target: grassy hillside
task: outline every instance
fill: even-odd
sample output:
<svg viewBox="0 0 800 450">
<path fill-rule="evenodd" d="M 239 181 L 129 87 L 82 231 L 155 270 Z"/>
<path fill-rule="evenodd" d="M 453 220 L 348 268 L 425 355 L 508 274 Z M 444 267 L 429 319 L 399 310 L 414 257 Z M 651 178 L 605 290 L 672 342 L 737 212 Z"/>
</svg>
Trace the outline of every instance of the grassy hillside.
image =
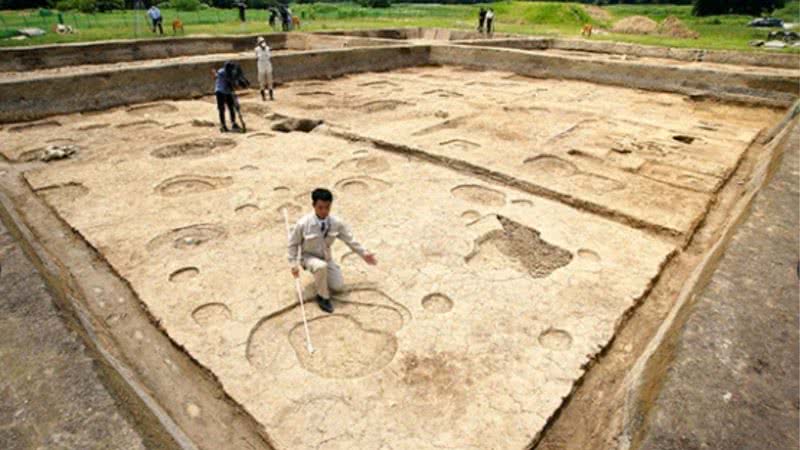
<svg viewBox="0 0 800 450">
<path fill-rule="evenodd" d="M 658 22 L 671 15 L 679 18 L 691 29 L 700 33 L 699 39 L 683 39 L 654 36 L 606 33 L 595 35 L 592 39 L 612 40 L 678 47 L 697 47 L 721 49 L 754 50 L 748 44 L 749 40 L 766 38 L 767 30 L 750 28 L 745 25 L 752 18 L 745 16 L 717 16 L 698 18 L 691 16 L 691 6 L 661 5 L 613 5 L 602 9 L 570 3 L 526 2 L 506 1 L 483 5 L 397 4 L 385 9 L 364 8 L 353 3 L 297 4 L 292 6 L 293 12 L 303 20 L 303 30 L 312 31 L 316 30 L 403 27 L 438 27 L 460 29 L 475 29 L 477 22 L 477 11 L 480 6 L 493 6 L 497 15 L 496 32 L 557 36 L 579 36 L 582 24 L 593 23 L 596 28 L 610 28 L 615 21 L 634 15 L 645 15 Z M 23 41 L 0 40 L 0 45 L 27 45 L 120 38 L 152 37 L 144 20 L 144 12 L 118 11 L 113 13 L 90 15 L 66 13 L 65 23 L 78 27 L 80 34 L 61 36 L 49 33 L 45 36 Z M 185 23 L 187 34 L 228 34 L 268 32 L 267 12 L 262 10 L 248 10 L 248 23 L 240 24 L 235 10 L 211 9 L 194 12 L 163 11 L 167 35 L 171 35 L 170 22 L 178 16 Z M 54 16 L 42 17 L 35 11 L 2 11 L 0 15 L 0 30 L 34 26 L 49 30 L 55 20 Z M 774 14 L 787 20 L 800 22 L 800 0 L 790 0 L 786 7 Z"/>
</svg>

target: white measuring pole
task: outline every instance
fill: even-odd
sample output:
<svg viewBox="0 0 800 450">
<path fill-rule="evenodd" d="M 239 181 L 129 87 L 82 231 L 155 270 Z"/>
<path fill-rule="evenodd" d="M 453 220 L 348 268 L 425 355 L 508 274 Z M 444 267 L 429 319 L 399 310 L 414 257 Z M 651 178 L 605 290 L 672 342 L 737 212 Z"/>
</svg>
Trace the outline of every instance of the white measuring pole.
<svg viewBox="0 0 800 450">
<path fill-rule="evenodd" d="M 314 353 L 314 348 L 313 348 L 307 323 L 306 315 L 304 307 L 304 301 L 299 278 L 294 278 L 296 291 L 300 304 L 306 339 L 307 349 L 310 353 Z M 287 231 L 287 238 L 291 239 L 291 230 L 289 225 L 287 209 L 283 207 L 282 211 L 284 216 L 285 224 Z M 302 257 L 302 247 L 298 244 L 297 264 L 299 265 L 300 258 Z"/>
</svg>

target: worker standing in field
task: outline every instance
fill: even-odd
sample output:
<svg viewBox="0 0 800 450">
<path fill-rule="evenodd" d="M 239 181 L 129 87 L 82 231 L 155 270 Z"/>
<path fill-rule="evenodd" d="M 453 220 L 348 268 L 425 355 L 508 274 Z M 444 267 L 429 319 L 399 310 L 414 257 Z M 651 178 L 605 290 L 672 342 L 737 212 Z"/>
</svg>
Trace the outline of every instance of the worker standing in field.
<svg viewBox="0 0 800 450">
<path fill-rule="evenodd" d="M 241 22 L 246 22 L 246 11 L 247 5 L 245 1 L 246 0 L 241 0 L 234 5 L 238 8 L 239 12 L 239 17 Z"/>
<path fill-rule="evenodd" d="M 269 25 L 273 30 L 273 32 L 276 28 L 276 22 L 278 14 L 278 12 L 273 8 L 269 8 L 270 13 L 269 16 L 269 20 L 268 18 Z"/>
<path fill-rule="evenodd" d="M 265 86 L 268 90 L 270 100 L 274 100 L 273 91 L 273 74 L 271 60 L 271 51 L 264 37 L 259 37 L 257 40 L 257 44 L 255 51 L 257 61 L 258 79 L 262 100 L 266 101 L 265 90 Z"/>
<path fill-rule="evenodd" d="M 495 15 L 493 9 L 489 7 L 488 13 L 487 11 L 485 20 L 486 26 L 486 30 L 487 34 L 491 35 L 493 32 L 493 24 Z"/>
<path fill-rule="evenodd" d="M 289 30 L 289 31 L 293 29 L 293 14 L 291 9 L 287 5 L 286 10 L 287 29 Z"/>
<path fill-rule="evenodd" d="M 233 130 L 238 131 L 241 129 L 236 122 L 236 101 L 234 96 L 235 80 L 235 65 L 228 60 L 223 67 L 216 71 L 212 69 L 212 73 L 215 78 L 215 94 L 221 127 L 220 132 L 228 132 L 229 130 L 226 125 L 225 116 L 225 109 L 228 108 L 230 114 Z"/>
<path fill-rule="evenodd" d="M 152 33 L 155 33 L 157 27 L 161 35 L 163 35 L 163 29 L 162 25 L 163 19 L 160 10 L 154 5 L 148 9 L 147 14 L 151 22 Z"/>
<path fill-rule="evenodd" d="M 281 5 L 280 13 L 282 25 L 282 31 L 289 31 L 291 24 L 291 13 L 288 7 L 284 5 Z"/>
<path fill-rule="evenodd" d="M 295 278 L 299 277 L 300 267 L 311 272 L 314 276 L 317 295 L 316 300 L 322 310 L 329 313 L 333 313 L 333 306 L 331 302 L 331 290 L 338 291 L 342 289 L 344 284 L 341 270 L 332 256 L 330 247 L 338 237 L 354 252 L 363 258 L 368 264 L 373 265 L 378 264 L 375 256 L 364 248 L 359 242 L 354 239 L 348 226 L 337 217 L 330 215 L 333 196 L 329 190 L 322 188 L 316 188 L 311 195 L 313 212 L 301 217 L 296 223 L 289 236 L 288 255 L 292 274 Z"/>
</svg>

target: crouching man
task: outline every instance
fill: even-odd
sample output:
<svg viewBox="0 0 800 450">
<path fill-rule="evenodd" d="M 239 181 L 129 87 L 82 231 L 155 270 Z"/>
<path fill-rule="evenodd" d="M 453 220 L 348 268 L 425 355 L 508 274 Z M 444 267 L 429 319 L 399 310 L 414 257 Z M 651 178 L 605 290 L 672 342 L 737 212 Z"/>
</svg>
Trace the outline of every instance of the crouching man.
<svg viewBox="0 0 800 450">
<path fill-rule="evenodd" d="M 289 262 L 293 265 L 291 270 L 294 277 L 299 277 L 300 265 L 306 270 L 310 271 L 314 276 L 317 295 L 316 299 L 321 309 L 329 313 L 333 313 L 333 306 L 331 302 L 331 290 L 336 291 L 341 290 L 344 284 L 341 271 L 331 254 L 331 246 L 337 238 L 341 240 L 370 265 L 378 264 L 375 256 L 354 239 L 347 225 L 335 216 L 330 215 L 333 196 L 330 190 L 319 188 L 312 192 L 312 206 L 314 211 L 300 218 L 295 225 L 289 238 L 288 253 Z"/>
</svg>

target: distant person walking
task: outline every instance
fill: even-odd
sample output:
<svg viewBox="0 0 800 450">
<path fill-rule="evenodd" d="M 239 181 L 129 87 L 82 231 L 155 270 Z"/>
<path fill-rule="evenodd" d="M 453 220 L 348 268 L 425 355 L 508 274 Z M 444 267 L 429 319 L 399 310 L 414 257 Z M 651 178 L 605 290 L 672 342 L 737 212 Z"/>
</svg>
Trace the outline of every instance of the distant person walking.
<svg viewBox="0 0 800 450">
<path fill-rule="evenodd" d="M 271 51 L 268 45 L 267 45 L 264 37 L 259 37 L 257 40 L 257 44 L 255 51 L 257 61 L 258 79 L 262 100 L 266 101 L 265 90 L 265 86 L 268 90 L 270 100 L 274 100 L 273 91 L 273 76 L 271 60 Z"/>
<path fill-rule="evenodd" d="M 479 18 L 478 29 L 479 33 L 483 33 L 484 28 L 484 24 L 486 19 L 487 12 L 485 8 L 481 7 L 479 11 Z"/>
<path fill-rule="evenodd" d="M 239 17 L 241 22 L 246 22 L 246 15 L 245 13 L 247 6 L 246 2 L 243 0 L 236 3 L 235 4 L 239 11 Z"/>
<path fill-rule="evenodd" d="M 486 26 L 486 33 L 490 35 L 492 34 L 494 30 L 493 25 L 495 15 L 493 9 L 489 7 L 488 13 L 487 11 L 485 20 Z"/>
<path fill-rule="evenodd" d="M 278 12 L 273 8 L 269 8 L 270 13 L 269 18 L 269 25 L 274 31 L 276 28 L 276 24 L 278 16 Z"/>
<path fill-rule="evenodd" d="M 161 35 L 164 34 L 162 25 L 163 19 L 160 10 L 154 5 L 148 9 L 147 14 L 151 22 L 151 29 L 154 34 L 157 26 Z"/>
<path fill-rule="evenodd" d="M 292 30 L 293 28 L 293 14 L 291 9 L 287 6 L 286 8 L 286 12 L 287 30 Z"/>
<path fill-rule="evenodd" d="M 289 31 L 291 26 L 291 13 L 289 9 L 287 7 L 283 6 L 281 10 L 281 14 L 282 28 L 283 31 Z"/>
</svg>

